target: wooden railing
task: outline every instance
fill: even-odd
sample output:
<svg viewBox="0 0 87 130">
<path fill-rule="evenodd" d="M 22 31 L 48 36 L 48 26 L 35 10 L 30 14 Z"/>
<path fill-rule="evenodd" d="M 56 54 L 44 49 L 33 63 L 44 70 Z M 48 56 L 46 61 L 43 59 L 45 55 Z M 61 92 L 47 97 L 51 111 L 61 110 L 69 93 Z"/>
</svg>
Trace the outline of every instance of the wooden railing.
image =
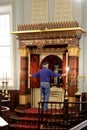
<svg viewBox="0 0 87 130">
<path fill-rule="evenodd" d="M 38 117 L 39 121 L 38 126 L 40 130 L 45 129 L 58 129 L 56 130 L 63 129 L 61 130 L 65 129 L 68 130 L 77 125 L 83 121 L 87 120 L 87 102 L 39 102 L 38 105 L 40 106 L 38 107 L 39 115 Z M 46 111 L 43 110 L 43 107 L 42 107 L 44 103 L 47 103 L 48 105 L 48 110 Z"/>
</svg>

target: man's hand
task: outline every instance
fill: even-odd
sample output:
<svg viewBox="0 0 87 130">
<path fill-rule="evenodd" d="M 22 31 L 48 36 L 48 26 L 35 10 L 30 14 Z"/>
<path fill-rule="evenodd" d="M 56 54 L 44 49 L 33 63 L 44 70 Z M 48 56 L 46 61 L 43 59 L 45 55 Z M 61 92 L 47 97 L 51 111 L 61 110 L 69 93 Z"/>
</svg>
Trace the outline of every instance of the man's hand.
<svg viewBox="0 0 87 130">
<path fill-rule="evenodd" d="M 27 76 L 32 77 L 32 75 L 30 74 Z"/>
<path fill-rule="evenodd" d="M 66 72 L 65 74 L 62 74 L 62 77 L 66 76 Z"/>
</svg>

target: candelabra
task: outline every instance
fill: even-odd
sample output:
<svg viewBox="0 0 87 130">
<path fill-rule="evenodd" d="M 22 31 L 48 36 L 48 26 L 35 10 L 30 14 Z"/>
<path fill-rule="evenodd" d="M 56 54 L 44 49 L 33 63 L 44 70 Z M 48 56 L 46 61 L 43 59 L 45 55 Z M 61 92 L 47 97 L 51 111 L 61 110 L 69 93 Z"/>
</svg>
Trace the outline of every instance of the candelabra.
<svg viewBox="0 0 87 130">
<path fill-rule="evenodd" d="M 4 82 L 6 83 L 6 87 L 5 94 L 5 98 L 8 98 L 8 81 Z"/>
<path fill-rule="evenodd" d="M 65 99 L 68 100 L 68 83 L 66 83 L 66 90 L 65 95 Z"/>
<path fill-rule="evenodd" d="M 68 69 L 66 71 L 66 90 L 65 95 L 65 99 L 68 100 L 68 72 L 69 68 L 67 66 Z"/>
<path fill-rule="evenodd" d="M 11 97 L 10 93 L 9 92 L 8 97 L 9 102 Z"/>
<path fill-rule="evenodd" d="M 3 81 L 2 84 L 2 95 L 4 98 L 8 98 L 8 81 Z"/>
<path fill-rule="evenodd" d="M 69 68 L 67 66 L 66 71 L 66 90 L 65 95 L 65 99 L 68 100 L 68 74 Z"/>
<path fill-rule="evenodd" d="M 2 94 L 3 98 L 5 93 L 4 92 L 4 80 L 2 83 Z"/>
<path fill-rule="evenodd" d="M 68 64 L 68 52 L 66 52 L 66 89 L 65 96 L 65 100 L 68 100 L 68 73 L 69 69 Z"/>
</svg>

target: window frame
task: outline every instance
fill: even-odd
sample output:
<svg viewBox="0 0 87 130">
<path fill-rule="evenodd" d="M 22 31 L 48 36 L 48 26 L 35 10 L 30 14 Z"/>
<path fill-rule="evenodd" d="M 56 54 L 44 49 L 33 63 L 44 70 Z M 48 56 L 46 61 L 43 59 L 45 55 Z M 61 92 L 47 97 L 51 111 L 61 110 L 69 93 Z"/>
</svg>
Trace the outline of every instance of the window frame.
<svg viewBox="0 0 87 130">
<path fill-rule="evenodd" d="M 14 53 L 12 43 L 12 38 L 11 33 L 10 34 L 10 46 L 9 44 L 10 48 L 10 52 L 11 66 L 11 75 L 10 79 L 7 75 L 8 83 L 8 89 L 13 89 L 14 81 L 13 74 L 14 76 L 13 71 L 13 67 L 14 69 L 13 62 L 13 51 Z M 12 5 L 4 5 L 0 6 L 0 15 L 4 15 L 9 14 L 10 24 L 10 32 L 11 32 L 12 28 Z M 4 76 L 5 79 L 7 74 L 8 76 L 8 74 L 5 73 L 5 75 L 3 71 L 2 79 L 0 76 L 1 83 L 0 84 L 0 88 L 2 88 L 3 74 Z M 1 46 L 4 47 L 5 45 Z M 7 47 L 8 46 L 6 46 L 6 47 Z"/>
</svg>

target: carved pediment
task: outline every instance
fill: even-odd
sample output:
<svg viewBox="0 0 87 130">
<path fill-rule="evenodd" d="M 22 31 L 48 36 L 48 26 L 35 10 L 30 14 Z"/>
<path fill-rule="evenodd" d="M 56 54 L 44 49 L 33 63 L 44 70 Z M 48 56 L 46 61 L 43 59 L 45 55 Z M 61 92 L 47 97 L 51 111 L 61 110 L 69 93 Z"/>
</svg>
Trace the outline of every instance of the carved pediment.
<svg viewBox="0 0 87 130">
<path fill-rule="evenodd" d="M 74 37 L 75 38 L 80 39 L 82 34 L 86 32 L 80 27 L 79 27 L 77 22 L 71 21 L 72 22 L 68 21 L 69 22 L 63 22 L 53 23 L 49 23 L 33 24 L 26 24 L 18 25 L 18 30 L 13 32 L 12 33 L 12 34 L 17 36 L 18 40 L 19 40 L 21 45 L 25 44 L 27 46 L 37 46 L 38 48 L 42 48 L 44 46 L 50 45 L 48 46 L 55 45 L 63 45 L 67 44 L 65 45 L 72 43 Z"/>
</svg>

